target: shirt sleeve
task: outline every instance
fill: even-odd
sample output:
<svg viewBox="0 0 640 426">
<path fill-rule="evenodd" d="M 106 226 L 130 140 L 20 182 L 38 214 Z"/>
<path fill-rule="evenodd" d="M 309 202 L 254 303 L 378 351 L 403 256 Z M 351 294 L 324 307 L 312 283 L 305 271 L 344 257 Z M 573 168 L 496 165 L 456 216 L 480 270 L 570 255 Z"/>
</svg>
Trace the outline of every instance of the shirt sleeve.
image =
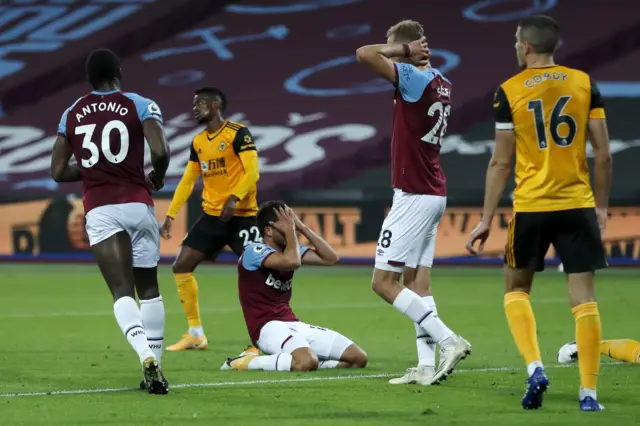
<svg viewBox="0 0 640 426">
<path fill-rule="evenodd" d="M 153 101 L 149 99 L 143 97 L 134 93 L 126 93 L 125 96 L 129 97 L 133 101 L 135 105 L 136 109 L 140 122 L 143 122 L 148 119 L 154 119 L 163 125 L 163 118 L 162 113 L 158 105 Z"/>
<path fill-rule="evenodd" d="M 310 248 L 302 245 L 299 246 L 300 250 L 300 254 L 301 258 L 310 250 Z"/>
<path fill-rule="evenodd" d="M 68 110 L 65 110 L 61 117 L 58 127 L 57 132 L 57 134 L 67 137 L 67 132 L 66 127 L 68 114 L 70 109 L 66 109 Z"/>
<path fill-rule="evenodd" d="M 190 154 L 189 161 L 194 162 L 199 162 L 199 158 L 194 146 L 194 142 L 196 141 L 192 141 L 190 148 Z"/>
<path fill-rule="evenodd" d="M 510 106 L 506 94 L 503 88 L 499 87 L 495 93 L 494 97 L 493 104 L 495 119 L 495 126 L 496 130 L 513 130 L 514 126 Z"/>
<path fill-rule="evenodd" d="M 234 152 L 239 155 L 241 152 L 250 151 L 256 151 L 256 147 L 251 133 L 246 127 L 242 127 L 237 131 L 233 142 Z"/>
<path fill-rule="evenodd" d="M 270 255 L 276 251 L 273 248 L 267 245 L 263 244 L 251 244 L 246 247 L 244 252 L 242 256 L 242 265 L 245 269 L 249 271 L 253 271 L 257 270 L 261 268 L 266 258 Z"/>
<path fill-rule="evenodd" d="M 424 91 L 428 84 L 432 81 L 435 76 L 435 72 L 428 70 L 421 70 L 410 64 L 395 62 L 394 65 L 396 69 L 396 84 L 404 100 L 411 103 L 417 102 L 421 98 Z"/>
<path fill-rule="evenodd" d="M 599 89 L 595 81 L 590 77 L 591 93 L 591 97 L 589 118 L 606 118 L 603 99 Z"/>
</svg>

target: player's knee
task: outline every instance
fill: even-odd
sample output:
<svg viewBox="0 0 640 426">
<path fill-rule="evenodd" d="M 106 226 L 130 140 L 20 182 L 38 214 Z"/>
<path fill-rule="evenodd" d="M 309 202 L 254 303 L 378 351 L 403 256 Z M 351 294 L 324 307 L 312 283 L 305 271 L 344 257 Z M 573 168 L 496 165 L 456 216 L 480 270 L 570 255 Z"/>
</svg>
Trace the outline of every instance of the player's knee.
<svg viewBox="0 0 640 426">
<path fill-rule="evenodd" d="M 188 265 L 184 262 L 179 259 L 176 259 L 172 265 L 172 270 L 174 274 L 192 273 L 194 269 Z"/>
<path fill-rule="evenodd" d="M 401 285 L 398 283 L 399 274 L 394 272 L 375 269 L 372 280 L 372 289 L 377 295 L 386 300 L 392 302 L 394 298 L 394 295 L 398 290 L 393 287 Z"/>
<path fill-rule="evenodd" d="M 349 360 L 351 368 L 365 368 L 368 363 L 368 357 L 365 351 L 360 348 L 356 346 L 354 351 L 354 355 Z"/>
<path fill-rule="evenodd" d="M 293 356 L 292 367 L 292 371 L 314 371 L 318 369 L 319 365 L 319 359 L 313 354 L 305 354 L 303 355 Z"/>
</svg>

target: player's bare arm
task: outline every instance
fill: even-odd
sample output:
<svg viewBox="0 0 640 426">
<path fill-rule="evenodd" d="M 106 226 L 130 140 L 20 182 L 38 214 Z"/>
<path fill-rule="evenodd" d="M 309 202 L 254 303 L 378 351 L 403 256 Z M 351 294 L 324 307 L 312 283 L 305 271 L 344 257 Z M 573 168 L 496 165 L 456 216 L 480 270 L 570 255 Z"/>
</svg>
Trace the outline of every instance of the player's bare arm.
<svg viewBox="0 0 640 426">
<path fill-rule="evenodd" d="M 308 265 L 325 266 L 330 266 L 339 262 L 339 255 L 329 243 L 304 224 L 291 209 L 289 209 L 293 217 L 296 230 L 308 239 L 313 248 L 307 251 L 302 258 L 302 264 Z"/>
<path fill-rule="evenodd" d="M 301 258 L 299 244 L 295 229 L 295 223 L 291 213 L 281 209 L 275 209 L 277 221 L 269 224 L 278 231 L 284 234 L 286 245 L 285 249 L 281 252 L 275 252 L 269 255 L 264 261 L 263 265 L 265 268 L 283 271 L 290 271 L 298 269 L 301 265 Z"/>
<path fill-rule="evenodd" d="M 358 48 L 356 52 L 356 57 L 359 62 L 368 66 L 376 73 L 393 83 L 397 82 L 395 65 L 393 63 L 393 59 L 402 58 L 410 58 L 414 64 L 426 63 L 430 55 L 426 38 L 422 38 L 405 44 L 385 44 L 369 45 Z"/>
<path fill-rule="evenodd" d="M 77 182 L 81 180 L 81 175 L 79 167 L 75 164 L 68 164 L 73 154 L 72 149 L 66 137 L 62 135 L 58 135 L 55 141 L 52 154 L 51 163 L 51 177 L 57 182 Z"/>
<path fill-rule="evenodd" d="M 485 242 L 488 238 L 492 221 L 505 188 L 511 172 L 513 157 L 514 157 L 516 136 L 514 130 L 496 130 L 496 141 L 494 151 L 487 170 L 484 202 L 483 211 L 481 222 L 473 231 L 467 245 L 467 249 L 471 254 L 476 255 L 483 251 Z M 477 250 L 474 246 L 476 241 L 481 241 Z"/>
<path fill-rule="evenodd" d="M 154 190 L 160 190 L 164 185 L 164 178 L 169 165 L 170 157 L 170 149 L 162 125 L 154 119 L 148 119 L 143 122 L 143 130 L 145 138 L 148 142 L 150 149 L 153 169 L 148 178 Z"/>
<path fill-rule="evenodd" d="M 588 122 L 589 137 L 594 153 L 594 190 L 598 220 L 602 232 L 606 226 L 610 187 L 612 178 L 612 159 L 610 151 L 610 143 L 607 125 L 605 118 L 591 118 Z"/>
</svg>

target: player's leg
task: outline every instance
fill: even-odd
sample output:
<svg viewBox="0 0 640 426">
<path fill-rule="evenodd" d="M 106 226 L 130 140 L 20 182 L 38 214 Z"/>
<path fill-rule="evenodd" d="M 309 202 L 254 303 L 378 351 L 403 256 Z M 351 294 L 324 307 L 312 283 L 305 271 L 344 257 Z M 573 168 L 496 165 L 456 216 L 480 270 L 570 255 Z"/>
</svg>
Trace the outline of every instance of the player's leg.
<svg viewBox="0 0 640 426">
<path fill-rule="evenodd" d="M 563 264 L 566 273 L 571 306 L 576 325 L 576 344 L 579 355 L 580 385 L 579 397 L 582 411 L 600 411 L 603 407 L 598 403 L 597 392 L 597 382 L 600 366 L 600 348 L 602 337 L 600 316 L 595 294 L 595 271 L 606 267 L 607 263 L 598 223 L 594 209 L 576 209 L 563 211 L 558 223 L 559 233 L 554 244 Z"/>
<path fill-rule="evenodd" d="M 615 360 L 635 364 L 640 364 L 640 342 L 630 339 L 616 339 L 612 340 L 602 340 L 600 346 L 600 354 L 611 358 Z M 558 352 L 557 359 L 559 363 L 568 363 L 578 361 L 578 352 L 577 343 L 573 341 L 562 346 Z"/>
<path fill-rule="evenodd" d="M 549 229 L 548 213 L 515 213 L 508 226 L 508 239 L 505 251 L 505 264 L 504 271 L 505 285 L 504 306 L 510 330 L 517 347 L 527 366 L 528 382 L 527 391 L 522 400 L 523 409 L 536 409 L 542 406 L 543 395 L 549 384 L 542 362 L 537 335 L 536 321 L 531 305 L 529 297 L 535 272 L 544 270 L 544 258 L 550 245 L 553 230 Z"/>
<path fill-rule="evenodd" d="M 199 290 L 197 281 L 194 275 L 194 271 L 203 260 L 215 258 L 224 245 L 226 228 L 223 222 L 217 217 L 203 214 L 192 227 L 182 243 L 177 257 L 173 264 L 172 268 L 182 306 L 187 318 L 189 330 L 176 344 L 166 347 L 170 351 L 176 351 L 192 349 L 207 349 L 208 342 L 204 332 L 201 319 L 198 294 Z"/>
<path fill-rule="evenodd" d="M 137 294 L 139 298 L 143 324 L 145 328 L 150 346 L 160 363 L 161 359 L 164 340 L 165 318 L 165 311 L 162 296 L 160 295 L 157 272 L 157 266 L 160 255 L 160 239 L 157 221 L 154 208 L 150 206 L 144 206 L 147 210 L 147 214 L 141 222 L 131 224 L 129 231 L 132 241 L 134 274 Z"/>
<path fill-rule="evenodd" d="M 437 316 L 436 302 L 431 294 L 431 268 L 433 264 L 438 226 L 446 208 L 446 201 L 444 197 L 424 196 L 428 204 L 430 213 L 427 217 L 428 228 L 423 247 L 418 251 L 418 256 L 410 259 L 409 266 L 417 266 L 415 278 L 413 285 L 421 294 L 429 294 L 424 299 Z M 433 375 L 432 384 L 436 384 L 447 377 L 461 360 L 471 354 L 471 345 L 462 336 L 457 336 L 454 344 L 448 345 L 442 344 L 439 364 Z M 435 359 L 435 342 L 433 338 L 426 338 L 425 346 L 430 343 L 427 354 L 433 353 Z M 425 361 L 432 362 L 429 355 Z"/>
<path fill-rule="evenodd" d="M 421 246 L 416 246 L 411 253 L 404 270 L 403 279 L 404 285 L 422 298 L 433 311 L 437 315 L 436 303 L 431 292 L 431 268 L 435 251 L 435 240 L 438 226 L 446 207 L 446 199 L 439 197 L 435 199 L 443 202 L 434 205 L 433 214 L 429 219 L 430 225 L 429 230 Z M 436 356 L 437 342 L 417 324 L 413 323 L 416 331 L 416 347 L 418 354 L 418 363 L 417 367 L 408 368 L 404 376 L 388 380 L 391 385 L 404 384 L 430 385 L 433 380 L 436 370 Z M 421 261 L 421 257 L 426 258 Z"/>
<path fill-rule="evenodd" d="M 319 365 L 318 357 L 314 354 L 304 336 L 297 331 L 296 322 L 269 321 L 261 330 L 257 345 L 266 355 L 260 355 L 253 351 L 247 351 L 232 359 L 228 359 L 221 367 L 221 370 L 235 370 L 239 371 L 248 370 L 277 371 L 312 371 L 317 369 Z"/>
<path fill-rule="evenodd" d="M 160 294 L 157 275 L 157 265 L 160 254 L 160 237 L 154 207 L 136 203 L 127 206 L 127 230 L 130 235 L 132 243 L 133 267 L 136 290 L 140 303 L 140 309 L 142 320 L 150 347 L 157 359 L 160 367 L 160 384 L 155 384 L 168 390 L 168 383 L 161 371 L 165 323 L 165 312 L 163 300 Z M 150 384 L 142 381 L 141 387 L 148 389 Z"/>
<path fill-rule="evenodd" d="M 142 320 L 141 312 L 135 300 L 135 279 L 133 271 L 133 261 L 132 244 L 130 236 L 125 229 L 126 225 L 121 222 L 121 218 L 126 217 L 122 205 L 112 205 L 96 208 L 88 213 L 86 219 L 86 227 L 90 242 L 92 252 L 114 299 L 114 315 L 118 324 L 132 347 L 136 352 L 143 366 L 145 375 L 149 382 L 159 383 L 159 365 L 155 355 L 149 346 Z M 166 393 L 166 389 L 161 386 L 151 386 L 150 393 Z"/>
<path fill-rule="evenodd" d="M 365 368 L 368 362 L 368 357 L 365 351 L 351 340 L 343 335 L 333 330 L 304 323 L 298 323 L 297 328 L 309 344 L 313 353 L 320 359 L 318 369 L 343 368 Z"/>
</svg>

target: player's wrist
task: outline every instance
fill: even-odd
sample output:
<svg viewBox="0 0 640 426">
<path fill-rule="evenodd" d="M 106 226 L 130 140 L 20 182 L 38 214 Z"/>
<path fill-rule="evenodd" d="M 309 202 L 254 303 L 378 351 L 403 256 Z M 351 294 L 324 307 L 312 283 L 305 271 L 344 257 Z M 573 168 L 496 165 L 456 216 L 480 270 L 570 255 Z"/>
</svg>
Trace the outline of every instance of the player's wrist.
<svg viewBox="0 0 640 426">
<path fill-rule="evenodd" d="M 168 219 L 172 221 L 175 220 L 175 216 L 172 216 L 168 214 L 166 215 L 166 219 Z"/>
</svg>

